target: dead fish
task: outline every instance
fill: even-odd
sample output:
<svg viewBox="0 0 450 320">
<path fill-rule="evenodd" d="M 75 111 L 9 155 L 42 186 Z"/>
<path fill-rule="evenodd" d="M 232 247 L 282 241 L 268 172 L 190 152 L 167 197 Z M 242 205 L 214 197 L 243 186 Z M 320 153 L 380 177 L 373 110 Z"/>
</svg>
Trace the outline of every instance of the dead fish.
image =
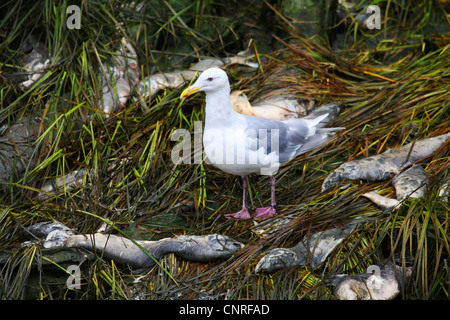
<svg viewBox="0 0 450 320">
<path fill-rule="evenodd" d="M 238 90 L 231 93 L 231 103 L 234 109 L 240 113 L 250 115 L 282 121 L 292 118 L 296 118 L 302 115 L 307 115 L 307 107 L 303 104 L 305 104 L 301 99 L 297 99 L 293 96 L 284 94 L 272 96 L 270 97 L 251 104 L 244 92 Z"/>
<path fill-rule="evenodd" d="M 51 64 L 51 58 L 48 50 L 46 46 L 42 43 L 38 41 L 34 36 L 30 36 L 24 46 L 23 51 L 27 51 L 32 50 L 22 59 L 22 64 L 24 68 L 27 72 L 27 79 L 19 84 L 21 90 L 25 91 L 32 87 L 35 82 L 41 78 L 43 74 L 47 71 Z"/>
<path fill-rule="evenodd" d="M 43 239 L 42 246 L 45 248 L 49 248 L 60 247 L 65 245 L 67 240 L 70 236 L 74 235 L 74 231 L 62 223 L 58 221 L 47 221 L 35 224 L 27 228 L 26 230 L 33 235 L 38 238 Z"/>
<path fill-rule="evenodd" d="M 191 79 L 184 77 L 182 72 L 174 72 L 172 73 L 161 73 L 152 75 L 147 77 L 137 85 L 137 89 L 139 93 L 143 98 L 152 97 L 156 95 L 159 91 L 164 90 L 168 88 L 177 88 Z"/>
<path fill-rule="evenodd" d="M 420 165 L 413 165 L 408 169 L 395 176 L 392 182 L 396 191 L 396 199 L 392 199 L 387 197 L 382 196 L 373 191 L 363 194 L 363 196 L 369 199 L 384 210 L 395 210 L 399 208 L 403 200 L 407 198 L 421 198 L 425 196 L 427 191 L 428 179 L 424 170 Z"/>
<path fill-rule="evenodd" d="M 207 262 L 217 259 L 227 259 L 243 247 L 243 244 L 229 237 L 217 234 L 213 234 L 202 236 L 181 236 L 174 238 L 167 238 L 156 241 L 150 241 L 136 240 L 137 245 L 132 241 L 126 238 L 114 235 L 106 235 L 97 233 L 97 234 L 76 235 L 69 237 L 66 243 L 67 247 L 83 248 L 96 253 L 121 265 L 127 265 L 133 268 L 148 268 L 155 265 L 155 261 L 144 252 L 139 246 L 143 248 L 152 256 L 157 260 L 161 259 L 164 255 L 171 253 L 190 261 Z"/>
<path fill-rule="evenodd" d="M 385 211 L 395 210 L 399 208 L 401 205 L 401 201 L 383 196 L 374 191 L 370 191 L 370 192 L 365 193 L 362 195 L 370 200 L 374 203 L 380 208 Z"/>
<path fill-rule="evenodd" d="M 409 197 L 412 198 L 421 198 L 425 196 L 427 191 L 427 187 L 429 183 L 426 173 L 422 166 L 418 165 L 413 165 L 408 169 L 395 176 L 392 182 L 394 186 L 396 193 L 397 200 L 401 201 Z"/>
<path fill-rule="evenodd" d="M 191 66 L 189 70 L 185 70 L 177 72 L 161 73 L 148 76 L 138 84 L 137 89 L 142 98 L 151 98 L 156 95 L 160 91 L 169 88 L 177 88 L 189 81 L 193 80 L 199 72 L 201 72 L 213 67 L 222 67 L 228 64 L 239 64 L 248 66 L 254 68 L 258 68 L 258 64 L 254 62 L 250 61 L 251 56 L 244 52 L 240 52 L 237 56 L 219 59 L 220 58 L 207 58 L 200 61 Z"/>
<path fill-rule="evenodd" d="M 352 223 L 345 227 L 335 228 L 315 233 L 311 235 L 306 239 L 299 242 L 296 246 L 289 248 L 277 248 L 272 250 L 259 261 L 254 272 L 259 273 L 263 272 L 272 273 L 279 270 L 299 266 L 303 266 L 309 263 L 313 269 L 323 263 L 330 253 L 356 228 L 357 224 Z"/>
<path fill-rule="evenodd" d="M 340 300 L 391 300 L 398 296 L 403 280 L 403 269 L 392 262 L 388 261 L 377 266 L 373 266 L 364 273 L 353 275 L 340 275 L 330 276 L 325 279 L 325 284 L 335 287 L 333 291 L 335 296 Z M 406 267 L 405 274 L 405 278 L 407 279 L 411 276 L 412 270 L 410 267 Z"/>
<path fill-rule="evenodd" d="M 293 118 L 297 118 L 301 117 L 307 119 L 313 119 L 318 117 L 321 115 L 328 113 L 327 119 L 320 123 L 320 127 L 326 126 L 328 122 L 336 118 L 340 111 L 339 104 L 334 103 L 318 106 L 312 101 L 308 101 L 296 98 L 292 95 L 286 94 L 281 94 L 277 95 L 272 93 L 270 97 L 262 99 L 252 104 L 249 102 L 248 98 L 243 91 L 237 90 L 231 92 L 231 103 L 234 109 L 239 113 L 271 119 L 283 121 Z"/>
<path fill-rule="evenodd" d="M 59 230 L 68 231 L 72 232 L 72 230 L 61 222 L 54 220 L 56 221 L 46 221 L 38 223 L 35 224 L 25 229 L 29 232 L 36 237 L 41 238 L 46 238 L 48 234 L 52 232 L 52 231 Z"/>
<path fill-rule="evenodd" d="M 25 229 L 35 237 L 41 239 L 45 239 L 42 243 L 44 248 L 66 247 L 67 248 L 82 248 L 95 253 L 122 265 L 128 265 L 135 268 L 147 268 L 156 264 L 154 260 L 141 249 L 142 248 L 157 260 L 161 259 L 164 255 L 171 253 L 190 261 L 207 262 L 218 259 L 227 259 L 243 247 L 243 244 L 229 237 L 217 234 L 203 235 L 205 236 L 184 235 L 173 238 L 166 238 L 156 241 L 152 241 L 136 240 L 135 242 L 127 238 L 114 235 L 97 233 L 76 235 L 75 231 L 58 221 L 44 221 L 31 226 Z"/>
<path fill-rule="evenodd" d="M 102 98 L 99 102 L 102 110 L 106 113 L 116 112 L 119 108 L 123 108 L 131 95 L 132 91 L 132 88 L 138 84 L 140 77 L 140 73 L 137 60 L 137 55 L 131 43 L 126 39 L 122 37 L 120 47 L 116 52 L 116 55 L 112 57 L 110 61 L 103 63 L 103 68 L 100 68 L 100 72 L 102 81 Z"/>
<path fill-rule="evenodd" d="M 65 231 L 67 230 L 55 230 L 51 232 L 50 232 L 45 239 L 42 246 L 45 248 L 49 248 L 60 247 L 64 246 L 66 244 L 67 240 L 72 234 L 71 230 Z"/>
<path fill-rule="evenodd" d="M 235 90 L 230 93 L 231 103 L 232 107 L 239 113 L 253 116 L 256 116 L 256 114 L 253 109 L 253 108 L 244 92 L 239 90 Z"/>
<path fill-rule="evenodd" d="M 86 175 L 91 176 L 93 175 L 87 171 L 89 170 L 83 168 L 82 169 L 73 171 L 65 175 L 52 180 L 45 183 L 41 188 L 41 192 L 36 196 L 35 200 L 41 200 L 46 199 L 50 197 L 50 195 L 57 195 L 65 191 L 73 189 L 82 185 Z"/>
<path fill-rule="evenodd" d="M 388 179 L 399 173 L 404 168 L 415 162 L 433 154 L 450 137 L 450 131 L 449 133 L 434 137 L 413 142 L 406 145 L 398 149 L 391 149 L 381 154 L 367 158 L 348 162 L 341 165 L 334 171 L 327 176 L 322 185 L 322 191 L 325 191 L 338 184 L 345 179 L 354 180 L 379 181 Z"/>
<path fill-rule="evenodd" d="M 308 108 L 306 105 L 306 101 L 298 99 L 291 95 L 277 95 L 266 99 L 255 102 L 252 105 L 253 109 L 257 116 L 276 120 L 283 121 L 287 120 L 291 118 L 297 118 L 302 115 L 307 115 Z"/>
</svg>

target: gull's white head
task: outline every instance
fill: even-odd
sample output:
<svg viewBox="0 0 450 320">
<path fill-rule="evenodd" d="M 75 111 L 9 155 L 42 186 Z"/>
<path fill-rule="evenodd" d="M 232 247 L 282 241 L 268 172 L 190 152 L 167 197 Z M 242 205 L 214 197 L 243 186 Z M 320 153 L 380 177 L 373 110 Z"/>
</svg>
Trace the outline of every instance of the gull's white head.
<svg viewBox="0 0 450 320">
<path fill-rule="evenodd" d="M 181 95 L 181 98 L 185 98 L 195 93 L 195 92 L 202 91 L 206 93 L 218 91 L 225 89 L 229 90 L 229 83 L 228 78 L 226 72 L 219 68 L 210 68 L 201 73 L 199 77 L 194 84 L 190 87 L 184 90 Z"/>
</svg>

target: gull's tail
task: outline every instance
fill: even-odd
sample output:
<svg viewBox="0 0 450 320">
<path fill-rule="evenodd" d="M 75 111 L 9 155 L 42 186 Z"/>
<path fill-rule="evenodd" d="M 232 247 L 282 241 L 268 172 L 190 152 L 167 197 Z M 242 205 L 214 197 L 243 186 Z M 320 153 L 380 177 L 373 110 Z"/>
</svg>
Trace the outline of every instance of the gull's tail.
<svg viewBox="0 0 450 320">
<path fill-rule="evenodd" d="M 336 131 L 343 130 L 347 129 L 344 127 L 334 127 L 330 128 L 316 128 L 316 133 L 325 133 L 329 132 L 334 133 Z"/>
<path fill-rule="evenodd" d="M 319 123 L 323 121 L 330 114 L 326 113 L 313 119 L 298 119 L 297 123 L 299 126 L 300 131 L 303 131 L 303 134 L 306 138 L 304 142 L 301 146 L 296 152 L 296 156 L 304 153 L 316 148 L 320 146 L 329 140 L 334 136 L 336 131 L 343 130 L 346 128 L 342 127 L 338 127 L 330 128 L 318 127 Z M 294 121 L 291 123 L 294 124 Z"/>
<path fill-rule="evenodd" d="M 296 156 L 307 152 L 320 146 L 331 139 L 334 135 L 334 131 L 330 133 L 318 133 L 314 135 L 309 137 L 304 144 L 301 145 L 299 149 L 297 149 L 296 154 Z"/>
</svg>

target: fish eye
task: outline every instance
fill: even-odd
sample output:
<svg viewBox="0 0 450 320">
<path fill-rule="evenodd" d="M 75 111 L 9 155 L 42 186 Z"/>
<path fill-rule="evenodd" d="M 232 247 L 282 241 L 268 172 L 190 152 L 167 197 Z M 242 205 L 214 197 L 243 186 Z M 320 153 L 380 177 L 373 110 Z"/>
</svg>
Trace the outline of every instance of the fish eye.
<svg viewBox="0 0 450 320">
<path fill-rule="evenodd" d="M 210 82 L 214 80 L 213 79 L 212 77 L 208 77 L 210 78 L 206 78 L 208 79 L 206 80 Z"/>
</svg>

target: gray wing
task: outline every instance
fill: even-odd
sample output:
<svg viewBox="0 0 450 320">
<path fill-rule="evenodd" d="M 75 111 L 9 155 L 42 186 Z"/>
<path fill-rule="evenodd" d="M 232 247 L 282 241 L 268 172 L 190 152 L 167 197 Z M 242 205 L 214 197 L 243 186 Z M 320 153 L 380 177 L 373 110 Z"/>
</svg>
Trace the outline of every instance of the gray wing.
<svg viewBox="0 0 450 320">
<path fill-rule="evenodd" d="M 305 141 L 305 137 L 299 132 L 293 132 L 289 126 L 283 122 L 254 116 L 244 115 L 246 120 L 246 130 L 251 130 L 256 133 L 256 135 L 258 142 L 257 148 L 263 147 L 266 148 L 268 154 L 274 151 L 278 151 L 280 163 L 288 161 L 294 157 L 298 149 L 302 146 Z"/>
<path fill-rule="evenodd" d="M 316 132 L 310 129 L 314 127 L 327 116 L 327 114 L 313 119 L 290 119 L 284 122 L 254 116 L 244 115 L 247 123 L 247 130 L 254 130 L 258 139 L 258 148 L 267 146 L 267 152 L 278 151 L 279 155 L 279 160 L 281 163 L 289 161 L 296 156 L 304 153 L 318 147 L 327 141 L 333 136 L 333 132 Z M 278 146 L 273 144 L 278 142 Z"/>
</svg>

